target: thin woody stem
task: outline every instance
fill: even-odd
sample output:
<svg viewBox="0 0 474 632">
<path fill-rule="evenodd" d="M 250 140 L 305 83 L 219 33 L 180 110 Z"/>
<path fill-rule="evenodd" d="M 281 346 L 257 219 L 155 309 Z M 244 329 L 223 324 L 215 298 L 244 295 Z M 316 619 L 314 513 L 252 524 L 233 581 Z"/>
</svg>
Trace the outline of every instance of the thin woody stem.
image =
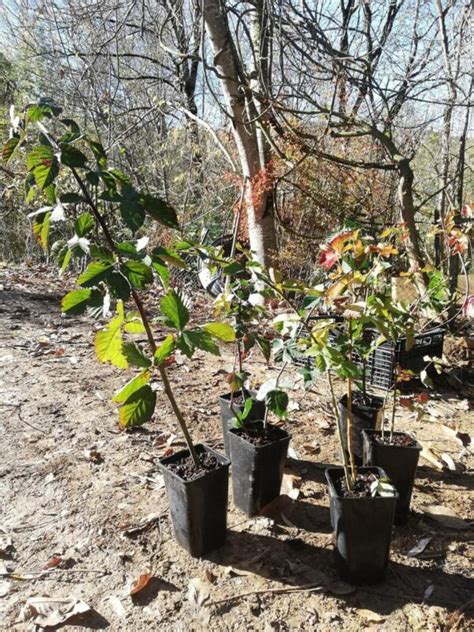
<svg viewBox="0 0 474 632">
<path fill-rule="evenodd" d="M 164 389 L 184 436 L 190 454 L 196 466 L 200 465 L 199 459 L 189 432 L 183 415 L 174 396 L 164 363 L 160 363 L 157 367 L 164 385 Z M 78 173 L 74 168 L 70 169 L 96 219 L 99 224 L 110 247 L 120 260 L 115 243 L 104 219 L 91 196 L 87 187 Z M 143 303 L 135 289 L 131 287 L 131 294 L 141 317 L 145 330 L 151 351 L 154 354 L 157 348 L 156 342 Z"/>
</svg>

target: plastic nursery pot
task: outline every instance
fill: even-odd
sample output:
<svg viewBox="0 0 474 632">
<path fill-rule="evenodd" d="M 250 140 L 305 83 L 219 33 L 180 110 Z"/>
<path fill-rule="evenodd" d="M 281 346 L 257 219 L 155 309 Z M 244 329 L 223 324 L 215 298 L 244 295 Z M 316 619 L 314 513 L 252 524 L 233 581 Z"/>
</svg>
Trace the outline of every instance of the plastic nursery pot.
<svg viewBox="0 0 474 632">
<path fill-rule="evenodd" d="M 220 464 L 218 468 L 205 471 L 193 480 L 185 480 L 168 468 L 170 464 L 178 462 L 189 455 L 189 450 L 183 450 L 160 460 L 159 466 L 164 478 L 174 532 L 178 543 L 194 557 L 200 557 L 224 544 L 226 539 L 227 529 L 228 477 L 230 461 L 224 456 L 216 452 L 203 443 L 195 446 L 198 455 L 208 452 L 216 457 Z"/>
<path fill-rule="evenodd" d="M 225 454 L 230 457 L 230 450 L 228 432 L 233 425 L 232 419 L 234 419 L 235 415 L 231 407 L 232 392 L 219 397 Z M 245 398 L 252 397 L 253 401 L 252 407 L 247 418 L 250 421 L 261 419 L 265 417 L 266 406 L 264 401 L 255 400 L 256 395 L 256 391 L 245 391 Z M 232 405 L 235 411 L 241 412 L 244 407 L 244 402 L 240 401 L 238 403 L 234 401 Z M 241 393 L 234 393 L 234 397 L 241 401 Z"/>
<path fill-rule="evenodd" d="M 352 448 L 354 459 L 356 465 L 362 465 L 363 461 L 363 447 L 362 430 L 367 429 L 376 429 L 381 426 L 382 416 L 383 399 L 379 397 L 368 395 L 366 397 L 367 405 L 356 400 L 363 395 L 354 390 L 352 405 Z M 348 414 L 347 403 L 347 395 L 344 395 L 339 401 L 339 412 L 341 420 L 342 440 L 343 448 L 349 461 L 347 442 L 347 418 Z"/>
<path fill-rule="evenodd" d="M 331 520 L 336 540 L 334 553 L 338 572 L 342 579 L 354 584 L 367 583 L 376 583 L 383 580 L 388 565 L 394 512 L 397 496 L 389 497 L 371 497 L 353 498 L 340 495 L 337 484 L 344 475 L 343 468 L 327 468 L 325 473 L 329 488 Z M 384 469 L 376 467 L 357 468 L 359 473 L 373 472 L 382 477 L 386 477 Z"/>
<path fill-rule="evenodd" d="M 272 442 L 261 445 L 255 445 L 241 435 L 242 431 L 235 428 L 229 429 L 229 441 L 232 458 L 232 470 L 233 498 L 235 506 L 249 516 L 253 516 L 259 514 L 263 508 L 280 494 L 281 483 L 291 435 L 287 432 L 275 426 L 268 425 L 275 437 Z"/>
<path fill-rule="evenodd" d="M 363 430 L 363 447 L 364 465 L 378 466 L 383 468 L 397 489 L 399 496 L 396 506 L 394 524 L 399 525 L 405 524 L 408 520 L 412 493 L 419 457 L 422 447 L 418 442 L 411 446 L 393 445 L 378 442 L 375 438 L 383 436 L 380 431 Z M 395 437 L 412 437 L 402 432 L 393 432 Z M 385 438 L 389 438 L 389 432 L 385 432 Z"/>
</svg>

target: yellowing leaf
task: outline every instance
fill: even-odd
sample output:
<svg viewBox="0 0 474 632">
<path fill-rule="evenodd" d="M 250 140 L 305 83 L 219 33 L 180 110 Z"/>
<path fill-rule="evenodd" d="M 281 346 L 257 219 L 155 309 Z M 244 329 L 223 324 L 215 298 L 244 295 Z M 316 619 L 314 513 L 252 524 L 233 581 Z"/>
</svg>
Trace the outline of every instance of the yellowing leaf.
<svg viewBox="0 0 474 632">
<path fill-rule="evenodd" d="M 235 332 L 233 328 L 227 323 L 212 322 L 214 323 L 208 323 L 203 325 L 203 329 L 210 333 L 214 337 L 226 342 L 233 342 L 235 339 Z"/>
<path fill-rule="evenodd" d="M 151 375 L 150 371 L 145 370 L 137 376 L 133 378 L 119 391 L 115 394 L 112 400 L 117 403 L 122 403 L 126 401 L 134 392 L 138 390 L 149 382 Z"/>
<path fill-rule="evenodd" d="M 96 334 L 94 343 L 96 355 L 99 361 L 104 362 L 109 362 L 119 368 L 128 368 L 128 363 L 122 352 L 122 347 L 123 343 L 122 336 L 122 330 L 123 318 L 119 315 L 111 320 L 107 326 Z"/>
</svg>

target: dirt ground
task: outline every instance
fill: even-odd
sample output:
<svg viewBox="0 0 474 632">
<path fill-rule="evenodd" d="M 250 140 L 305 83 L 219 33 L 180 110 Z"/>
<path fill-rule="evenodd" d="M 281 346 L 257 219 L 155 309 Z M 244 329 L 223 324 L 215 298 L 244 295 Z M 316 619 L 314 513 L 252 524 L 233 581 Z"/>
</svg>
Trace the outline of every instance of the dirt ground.
<svg viewBox="0 0 474 632">
<path fill-rule="evenodd" d="M 338 461 L 335 428 L 323 379 L 308 393 L 301 386 L 291 391 L 291 411 L 286 426 L 293 436 L 281 503 L 268 518 L 247 519 L 230 504 L 228 543 L 205 559 L 191 559 L 173 540 L 164 485 L 155 463 L 165 452 L 182 448 L 170 408 L 161 389 L 154 421 L 134 432 L 119 432 L 112 395 L 127 379 L 120 370 L 96 362 L 92 344 L 94 328 L 101 326 L 87 319 L 60 316 L 59 301 L 70 281 L 61 281 L 45 268 L 19 268 L 14 271 L 3 265 L 0 269 L 0 630 L 34 630 L 34 623 L 19 621 L 23 604 L 30 597 L 77 597 L 92 609 L 62 625 L 65 630 L 103 629 L 128 631 L 255 630 L 265 631 L 394 630 L 442 631 L 472 629 L 473 584 L 471 442 L 474 430 L 468 402 L 474 390 L 460 366 L 463 354 L 451 343 L 453 366 L 442 386 L 429 396 L 428 413 L 420 422 L 408 411 L 397 422 L 397 428 L 416 432 L 428 458 L 421 458 L 412 505 L 414 510 L 408 525 L 394 530 L 391 561 L 386 581 L 378 586 L 350 586 L 340 581 L 333 568 L 332 545 L 324 467 Z M 218 395 L 225 392 L 224 371 L 231 369 L 231 352 L 223 349 L 222 358 L 200 355 L 177 364 L 169 371 L 194 438 L 222 449 Z M 256 384 L 277 373 L 278 367 L 267 367 L 256 351 L 250 362 Z M 198 310 L 210 310 L 204 295 L 194 297 Z M 132 584 L 147 586 L 130 597 Z M 418 543 L 423 551 L 407 555 Z"/>
</svg>

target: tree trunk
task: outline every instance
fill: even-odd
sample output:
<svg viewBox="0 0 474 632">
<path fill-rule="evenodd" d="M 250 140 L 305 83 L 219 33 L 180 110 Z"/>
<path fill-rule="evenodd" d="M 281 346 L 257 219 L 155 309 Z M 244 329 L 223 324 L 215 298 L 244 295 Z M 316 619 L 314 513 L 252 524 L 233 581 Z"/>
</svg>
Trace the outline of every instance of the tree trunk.
<svg viewBox="0 0 474 632">
<path fill-rule="evenodd" d="M 420 294 L 426 292 L 426 281 L 422 270 L 424 267 L 424 259 L 420 248 L 418 233 L 415 222 L 415 207 L 413 197 L 413 184 L 414 176 L 409 159 L 403 158 L 397 161 L 397 167 L 399 178 L 398 194 L 401 211 L 401 217 L 408 231 L 408 239 L 406 244 L 407 252 L 411 268 L 415 275 L 415 283 Z"/>
<path fill-rule="evenodd" d="M 277 254 L 274 212 L 271 197 L 262 185 L 267 175 L 268 164 L 261 164 L 257 131 L 257 123 L 254 116 L 250 121 L 245 107 L 253 98 L 245 77 L 229 28 L 228 20 L 220 0 L 203 0 L 203 14 L 205 26 L 214 55 L 214 63 L 226 101 L 226 110 L 232 125 L 233 133 L 240 161 L 243 179 L 244 194 L 243 198 L 248 222 L 250 247 L 257 261 L 266 267 L 273 265 Z"/>
</svg>

